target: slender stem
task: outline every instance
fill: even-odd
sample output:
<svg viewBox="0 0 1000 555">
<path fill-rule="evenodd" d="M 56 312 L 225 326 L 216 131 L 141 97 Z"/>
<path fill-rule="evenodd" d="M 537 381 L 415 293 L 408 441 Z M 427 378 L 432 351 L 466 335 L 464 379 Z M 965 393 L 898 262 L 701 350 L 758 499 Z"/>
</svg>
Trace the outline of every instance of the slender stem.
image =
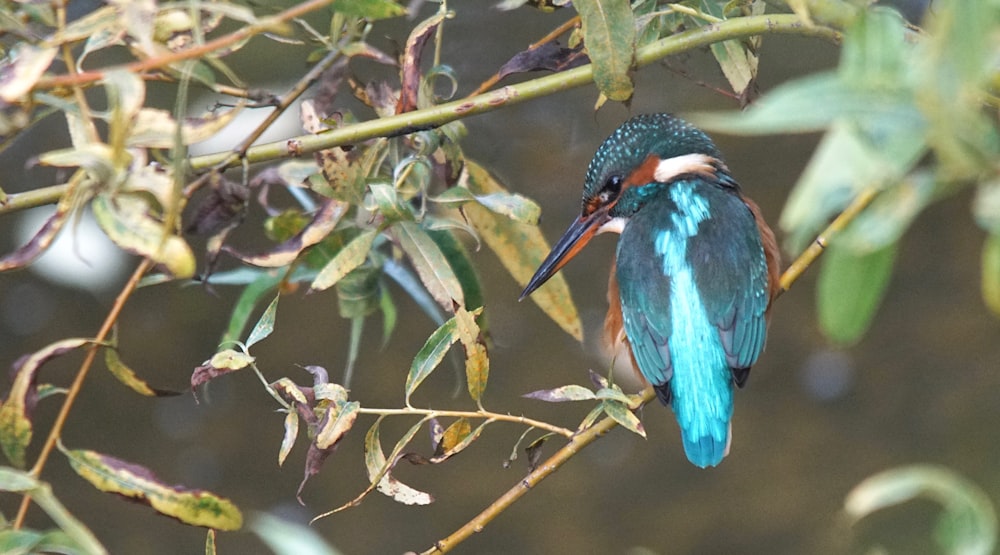
<svg viewBox="0 0 1000 555">
<path fill-rule="evenodd" d="M 575 432 L 568 429 L 522 416 L 496 413 L 484 410 L 470 411 L 439 410 L 414 408 L 394 409 L 384 409 L 362 408 L 357 412 L 364 414 L 369 414 L 386 416 L 407 415 L 423 415 L 433 417 L 448 417 L 478 419 L 487 419 L 522 424 L 561 435 L 568 438 L 572 438 Z"/>
<path fill-rule="evenodd" d="M 377 137 L 389 137 L 437 127 L 462 118 L 488 112 L 591 83 L 593 72 L 590 64 L 505 87 L 470 98 L 462 99 L 428 108 L 345 126 L 318 134 L 310 134 L 256 146 L 248 150 L 245 158 L 250 164 L 296 157 L 339 146 L 354 144 Z M 822 38 L 837 42 L 841 34 L 833 28 L 820 26 L 806 27 L 797 16 L 788 13 L 735 18 L 676 34 L 650 44 L 638 50 L 636 54 L 636 65 L 640 67 L 650 64 L 664 57 L 722 41 L 764 34 L 792 34 Z M 191 168 L 196 171 L 216 167 L 229 156 L 229 151 L 196 157 L 190 160 Z"/>
<path fill-rule="evenodd" d="M 282 24 L 330 4 L 335 0 L 310 0 L 302 3 L 295 4 L 290 8 L 274 16 L 261 19 L 256 23 L 243 27 L 232 33 L 194 47 L 138 61 L 110 69 L 122 69 L 131 73 L 140 74 L 147 71 L 166 67 L 181 61 L 199 59 L 215 51 L 227 48 L 261 33 L 273 30 Z M 32 90 L 41 90 L 85 84 L 103 79 L 106 70 L 96 70 L 51 77 L 44 77 L 38 80 Z"/>
<path fill-rule="evenodd" d="M 66 422 L 71 409 L 82 388 L 83 383 L 96 357 L 97 352 L 111 331 L 121 312 L 127 300 L 134 291 L 142 276 L 152 267 L 153 263 L 147 258 L 140 263 L 117 297 L 105 320 L 94 339 L 93 345 L 89 348 L 73 382 L 67 392 L 66 397 L 38 457 L 30 473 L 35 478 L 39 477 L 57 441 Z M 14 523 L 14 529 L 20 528 L 23 524 L 31 499 L 31 495 L 24 495 Z"/>
</svg>

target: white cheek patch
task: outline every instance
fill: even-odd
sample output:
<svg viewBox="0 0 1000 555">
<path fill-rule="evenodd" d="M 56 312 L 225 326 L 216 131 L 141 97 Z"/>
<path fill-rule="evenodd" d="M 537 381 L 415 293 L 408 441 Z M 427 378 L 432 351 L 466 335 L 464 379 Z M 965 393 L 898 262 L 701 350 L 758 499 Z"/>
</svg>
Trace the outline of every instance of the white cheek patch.
<svg viewBox="0 0 1000 555">
<path fill-rule="evenodd" d="M 721 164 L 719 160 L 711 156 L 703 154 L 689 154 L 661 160 L 654 171 L 654 179 L 660 183 L 668 183 L 678 176 L 686 174 L 694 174 L 715 175 Z"/>
<path fill-rule="evenodd" d="M 599 234 L 607 232 L 611 232 L 621 234 L 624 228 L 627 219 L 621 217 L 617 217 L 609 220 L 603 224 L 598 228 L 596 233 Z"/>
</svg>

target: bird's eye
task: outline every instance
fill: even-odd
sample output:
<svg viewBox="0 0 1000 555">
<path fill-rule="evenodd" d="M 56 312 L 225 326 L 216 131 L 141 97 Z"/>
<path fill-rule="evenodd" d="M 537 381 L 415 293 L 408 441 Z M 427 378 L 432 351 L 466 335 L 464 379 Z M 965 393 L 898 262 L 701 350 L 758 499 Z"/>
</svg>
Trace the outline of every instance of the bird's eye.
<svg viewBox="0 0 1000 555">
<path fill-rule="evenodd" d="M 616 175 L 608 178 L 604 186 L 599 193 L 599 199 L 602 205 L 616 198 L 620 194 L 622 186 L 623 180 L 621 177 Z"/>
<path fill-rule="evenodd" d="M 604 186 L 603 190 L 608 192 L 612 196 L 617 196 L 621 191 L 623 180 L 620 176 L 616 175 L 609 177 Z"/>
</svg>

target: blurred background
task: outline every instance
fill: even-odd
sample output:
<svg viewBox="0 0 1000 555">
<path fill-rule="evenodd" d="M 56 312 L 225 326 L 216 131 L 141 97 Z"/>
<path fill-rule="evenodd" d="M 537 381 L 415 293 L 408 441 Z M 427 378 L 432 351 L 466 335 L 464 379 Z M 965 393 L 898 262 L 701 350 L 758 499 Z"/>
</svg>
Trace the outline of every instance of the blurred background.
<svg viewBox="0 0 1000 555">
<path fill-rule="evenodd" d="M 774 306 L 768 346 L 736 402 L 732 452 L 720 467 L 703 471 L 686 462 L 671 413 L 653 404 L 642 411 L 647 441 L 618 428 L 579 455 L 458 549 L 463 553 L 852 553 L 880 543 L 892 553 L 932 553 L 936 505 L 917 501 L 851 525 L 842 512 L 844 496 L 861 480 L 886 468 L 920 462 L 946 465 L 979 485 L 993 501 L 1000 498 L 999 322 L 989 315 L 978 294 L 982 234 L 969 217 L 969 193 L 932 205 L 904 238 L 888 295 L 867 336 L 852 349 L 832 350 L 816 330 L 813 270 Z M 186 392 L 170 399 L 147 399 L 128 392 L 97 363 L 62 435 L 66 446 L 95 450 L 148 466 L 166 482 L 210 490 L 231 499 L 249 516 L 261 510 L 301 523 L 352 498 L 367 485 L 362 455 L 364 431 L 374 420 L 365 416 L 304 491 L 305 508 L 294 501 L 305 456 L 305 432 L 282 469 L 276 463 L 284 419 L 254 376 L 244 372 L 213 381 L 196 402 L 186 389 L 191 371 L 214 353 L 238 291 L 174 285 L 140 289 L 124 308 L 119 335 L 123 359 L 154 386 Z M 654 111 L 733 110 L 738 103 L 695 81 L 726 89 L 725 80 L 706 48 L 641 69 L 632 106 L 608 105 L 594 114 L 595 88 L 585 87 L 464 120 L 469 132 L 462 149 L 513 190 L 531 197 L 543 207 L 542 229 L 552 242 L 578 214 L 583 173 L 600 141 L 630 115 Z M 493 341 L 486 407 L 575 427 L 592 405 L 551 404 L 520 398 L 523 393 L 572 383 L 588 384 L 587 369 L 604 372 L 608 364 L 599 347 L 614 237 L 600 237 L 563 270 L 582 316 L 586 338 L 582 345 L 566 335 L 530 302 L 517 303 L 519 288 L 487 250 L 472 254 L 484 286 Z M 524 454 L 507 469 L 502 466 L 524 428 L 500 422 L 459 456 L 439 466 L 397 466 L 397 477 L 437 498 L 429 507 L 407 507 L 374 493 L 361 506 L 319 521 L 312 527 L 343 553 L 397 553 L 426 549 L 480 512 L 527 473 Z M 29 270 L 0 275 L 0 364 L 8 367 L 19 357 L 64 337 L 93 336 L 136 260 L 119 254 L 86 219 L 65 231 L 57 248 Z M 113 553 L 203 553 L 204 533 L 94 489 L 74 475 L 63 457 L 55 454 L 42 477 Z M 312 378 L 294 365 L 324 365 L 337 380 L 347 359 L 349 323 L 337 315 L 336 295 L 331 291 L 306 298 L 300 293 L 282 297 L 275 333 L 254 349 L 260 367 L 271 381 L 286 375 L 305 385 Z M 443 62 L 455 68 L 462 94 L 471 91 L 508 59 L 569 17 L 567 13 L 501 12 L 462 6 L 445 26 Z M 380 317 L 369 319 L 351 395 L 367 407 L 397 408 L 403 405 L 403 385 L 411 360 L 436 326 L 397 288 L 400 322 L 388 348 L 380 350 Z M 734 175 L 773 224 L 819 136 L 715 137 Z M 761 50 L 760 85 L 762 93 L 791 78 L 835 66 L 839 49 L 818 40 L 768 35 Z M 250 84 L 280 93 L 305 72 L 308 47 L 291 47 L 259 38 L 226 60 Z M 11 193 L 59 182 L 55 172 L 25 164 L 34 154 L 65 145 L 65 122 L 52 117 L 0 157 L 4 189 Z M 417 392 L 413 405 L 472 410 L 458 372 L 444 365 Z M 8 253 L 30 237 L 46 210 L 37 209 L 0 220 L 0 247 Z M 391 53 L 403 43 L 414 21 L 379 22 L 371 41 Z M 73 353 L 50 362 L 41 372 L 42 381 L 67 385 L 83 357 Z M 251 533 L 220 533 L 219 553 L 267 553 Z M 36 410 L 32 459 L 58 408 L 59 398 L 43 400 Z M 260 245 L 260 207 L 252 204 L 249 222 L 231 237 L 233 244 Z M 395 417 L 382 423 L 386 450 L 415 420 Z M 385 69 L 360 63 L 352 66 L 361 80 L 392 77 Z M 150 85 L 151 103 L 170 108 L 172 88 Z M 270 140 L 300 133 L 295 115 Z M 2 496 L 0 510 L 9 517 L 16 513 L 16 497 Z M 28 525 L 48 528 L 44 515 L 33 508 Z M 215 100 L 198 96 L 191 109 L 206 109 Z M 360 119 L 371 117 L 361 106 L 344 100 Z M 553 438 L 542 455 L 549 456 L 561 444 Z M 430 453 L 429 438 L 415 444 Z"/>
</svg>

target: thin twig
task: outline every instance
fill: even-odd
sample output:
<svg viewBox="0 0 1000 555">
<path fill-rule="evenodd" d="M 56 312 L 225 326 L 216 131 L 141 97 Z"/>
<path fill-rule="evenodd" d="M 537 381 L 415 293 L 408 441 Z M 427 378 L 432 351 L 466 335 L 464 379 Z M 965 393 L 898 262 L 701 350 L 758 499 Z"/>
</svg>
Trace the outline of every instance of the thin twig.
<svg viewBox="0 0 1000 555">
<path fill-rule="evenodd" d="M 119 69 L 135 74 L 166 67 L 181 61 L 199 59 L 218 50 L 227 48 L 263 32 L 272 31 L 282 24 L 328 5 L 335 0 L 311 0 L 295 5 L 281 13 L 260 20 L 256 23 L 243 27 L 232 33 L 193 47 L 103 70 L 96 70 L 51 77 L 43 77 L 34 85 L 33 90 L 46 90 L 61 87 L 80 85 L 101 80 L 109 70 Z"/>
<path fill-rule="evenodd" d="M 414 408 L 394 409 L 360 408 L 358 412 L 362 414 L 368 414 L 389 416 L 402 415 L 424 415 L 434 417 L 448 417 L 478 419 L 489 419 L 526 425 L 561 435 L 568 438 L 572 438 L 575 432 L 566 428 L 553 425 L 546 422 L 536 420 L 523 416 L 496 413 L 484 410 L 472 411 L 439 410 Z"/>
<path fill-rule="evenodd" d="M 73 382 L 66 393 L 66 397 L 38 457 L 30 473 L 35 478 L 39 477 L 57 441 L 66 422 L 69 413 L 82 387 L 84 381 L 95 359 L 97 352 L 111 331 L 121 312 L 127 300 L 134 291 L 141 278 L 154 265 L 150 259 L 146 258 L 137 267 L 131 277 L 121 290 L 107 316 L 90 346 Z M 14 523 L 14 529 L 19 529 L 23 524 L 31 499 L 31 495 L 24 495 Z"/>
</svg>

